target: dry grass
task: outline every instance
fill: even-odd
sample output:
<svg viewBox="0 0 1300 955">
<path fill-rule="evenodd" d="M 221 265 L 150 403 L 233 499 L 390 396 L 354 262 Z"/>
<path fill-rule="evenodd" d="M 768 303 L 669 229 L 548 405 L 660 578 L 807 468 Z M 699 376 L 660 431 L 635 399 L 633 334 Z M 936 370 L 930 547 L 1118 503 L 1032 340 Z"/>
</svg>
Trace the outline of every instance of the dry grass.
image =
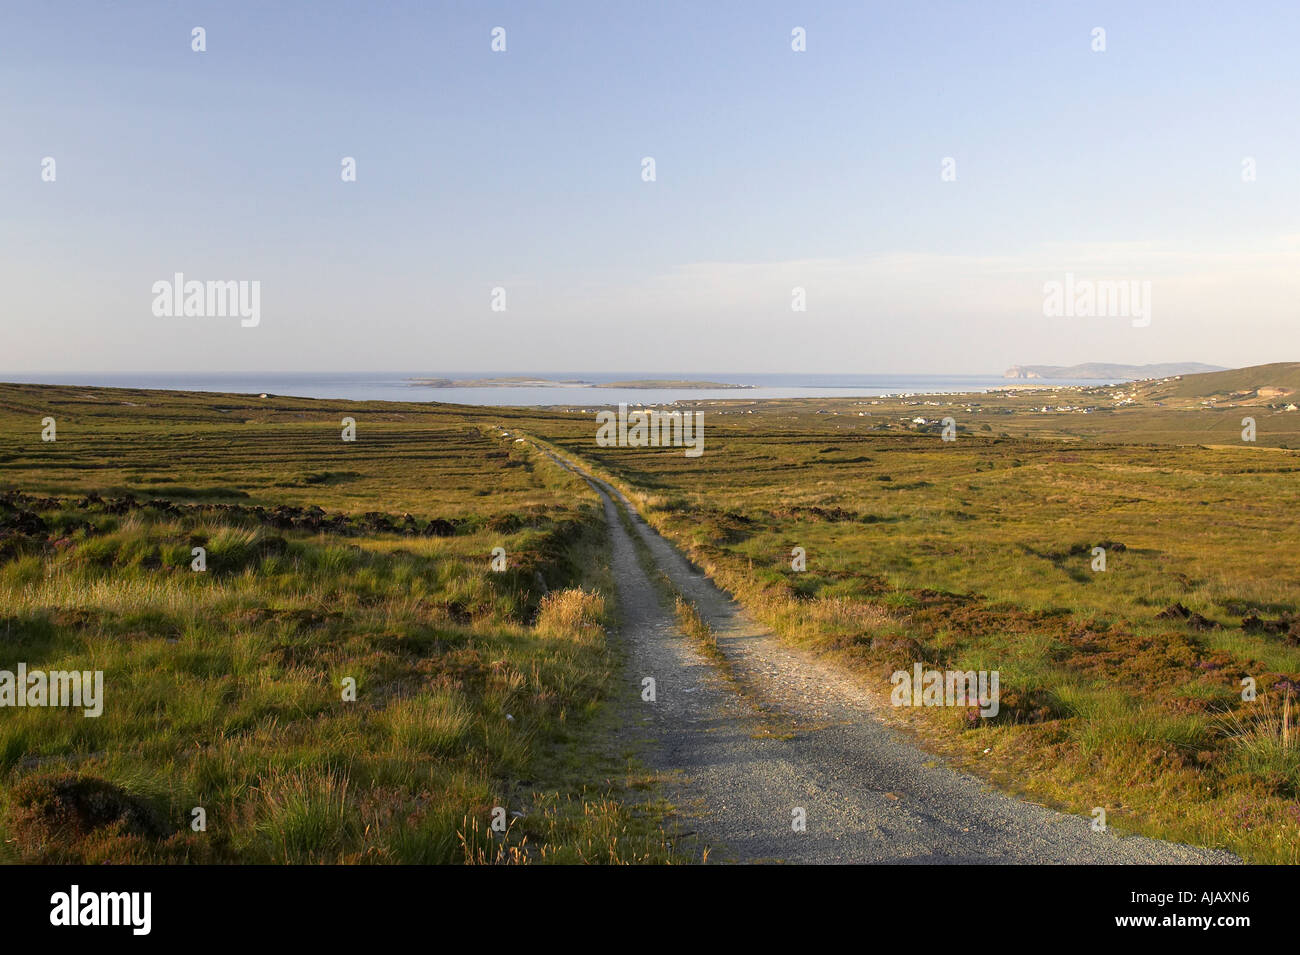
<svg viewBox="0 0 1300 955">
<path fill-rule="evenodd" d="M 549 594 L 541 600 L 535 629 L 543 636 L 591 639 L 599 637 L 603 630 L 603 623 L 606 619 L 606 604 L 603 594 L 579 588 L 571 588 Z"/>
</svg>

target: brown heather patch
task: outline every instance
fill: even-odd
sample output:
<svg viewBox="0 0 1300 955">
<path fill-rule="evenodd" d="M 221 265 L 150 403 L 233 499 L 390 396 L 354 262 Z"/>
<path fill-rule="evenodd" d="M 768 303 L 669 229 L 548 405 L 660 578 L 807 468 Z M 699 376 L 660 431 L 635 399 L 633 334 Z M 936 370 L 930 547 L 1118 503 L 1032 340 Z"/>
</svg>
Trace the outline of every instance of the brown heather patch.
<svg viewBox="0 0 1300 955">
<path fill-rule="evenodd" d="M 211 841 L 170 825 L 151 804 L 108 781 L 84 774 L 34 774 L 23 779 L 9 794 L 5 823 L 12 835 L 11 847 L 21 862 L 49 864 L 139 863 L 160 860 L 214 862 L 218 846 Z"/>
<path fill-rule="evenodd" d="M 1186 634 L 1170 631 L 1140 636 L 1117 626 L 1101 631 L 1084 629 L 1067 631 L 1058 660 L 1063 666 L 1101 681 L 1112 682 L 1145 691 L 1167 690 L 1183 683 L 1192 677 L 1214 672 L 1201 666 L 1207 659 L 1204 649 Z M 1217 668 L 1229 663 L 1224 654 L 1218 654 Z"/>
</svg>

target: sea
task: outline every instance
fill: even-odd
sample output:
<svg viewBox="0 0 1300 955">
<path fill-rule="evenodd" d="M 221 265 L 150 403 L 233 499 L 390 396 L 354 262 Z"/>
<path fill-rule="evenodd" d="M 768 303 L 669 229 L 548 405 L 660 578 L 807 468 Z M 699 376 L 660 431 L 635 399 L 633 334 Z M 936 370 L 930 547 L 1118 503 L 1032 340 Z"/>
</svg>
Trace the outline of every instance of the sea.
<svg viewBox="0 0 1300 955">
<path fill-rule="evenodd" d="M 0 381 L 50 384 L 273 395 L 329 399 L 437 402 L 489 406 L 558 406 L 568 408 L 592 408 L 619 404 L 660 405 L 681 401 L 794 398 L 844 398 L 910 394 L 980 392 L 1011 386 L 1104 385 L 1111 381 L 1060 379 L 1007 379 L 1000 375 L 846 374 L 781 374 L 645 372 L 348 372 L 326 373 L 273 372 L 189 373 L 0 373 Z M 608 388 L 562 384 L 542 386 L 528 384 L 466 387 L 434 387 L 418 383 L 420 379 L 477 380 L 505 377 L 598 383 L 646 380 L 707 381 L 749 386 L 740 390 L 675 387 L 662 389 Z"/>
</svg>

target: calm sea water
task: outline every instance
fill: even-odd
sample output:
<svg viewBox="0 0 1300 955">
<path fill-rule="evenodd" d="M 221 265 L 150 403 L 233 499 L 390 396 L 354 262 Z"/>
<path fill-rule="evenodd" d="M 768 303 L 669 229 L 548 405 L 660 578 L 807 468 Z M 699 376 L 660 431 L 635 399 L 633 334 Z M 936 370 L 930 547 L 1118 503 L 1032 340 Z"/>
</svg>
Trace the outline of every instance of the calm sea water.
<svg viewBox="0 0 1300 955">
<path fill-rule="evenodd" d="M 430 401 L 493 406 L 538 406 L 591 407 L 616 404 L 662 404 L 680 400 L 791 398 L 804 397 L 876 397 L 887 394 L 916 393 L 975 392 L 1016 384 L 1037 385 L 1104 384 L 1100 381 L 1034 379 L 1027 382 L 992 376 L 885 375 L 865 374 L 692 374 L 653 372 L 618 373 L 588 372 L 527 373 L 521 372 L 447 373 L 443 372 L 139 374 L 125 373 L 0 373 L 0 381 L 211 392 L 242 393 L 353 400 Z M 616 389 L 569 386 L 545 387 L 516 387 L 435 388 L 414 383 L 415 378 L 475 379 L 524 376 L 557 380 L 574 379 L 593 383 L 650 379 L 705 380 L 753 386 L 745 389 Z"/>
</svg>

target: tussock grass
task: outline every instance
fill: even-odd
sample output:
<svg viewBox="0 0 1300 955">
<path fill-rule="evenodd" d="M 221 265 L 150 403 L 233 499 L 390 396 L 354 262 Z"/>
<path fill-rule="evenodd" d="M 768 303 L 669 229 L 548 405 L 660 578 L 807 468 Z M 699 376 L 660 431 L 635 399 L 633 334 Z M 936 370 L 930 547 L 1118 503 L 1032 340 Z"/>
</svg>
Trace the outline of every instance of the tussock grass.
<svg viewBox="0 0 1300 955">
<path fill-rule="evenodd" d="M 608 557 L 599 508 L 589 488 L 489 434 L 486 415 L 427 406 L 350 406 L 278 398 L 229 416 L 212 414 L 210 396 L 143 394 L 135 405 L 97 404 L 98 390 L 0 386 L 0 454 L 15 464 L 0 481 L 0 665 L 104 671 L 104 713 L 96 720 L 63 709 L 9 709 L 0 722 L 0 860 L 23 862 L 463 863 L 467 861 L 682 861 L 693 857 L 668 841 L 663 813 L 637 809 L 646 798 L 619 782 L 621 762 L 608 750 L 617 657 L 607 640 Z M 59 442 L 35 448 L 23 436 L 29 401 L 59 400 Z M 81 799 L 120 809 L 81 828 L 66 823 L 85 814 Z M 340 411 L 361 423 L 356 447 L 337 440 Z M 517 821 L 505 834 L 488 825 L 497 805 Z M 500 545 L 509 555 L 505 573 L 491 571 L 489 553 Z M 194 546 L 207 549 L 207 572 L 190 570 Z M 207 811 L 207 831 L 190 829 L 195 806 Z M 356 701 L 344 699 L 344 680 L 356 682 Z"/>
<path fill-rule="evenodd" d="M 452 752 L 463 742 L 473 723 L 473 713 L 458 694 L 449 691 L 415 698 L 404 699 L 389 703 L 382 712 L 382 721 L 397 747 L 404 751 L 433 754 Z"/>
<path fill-rule="evenodd" d="M 1236 762 L 1245 773 L 1283 791 L 1300 796 L 1300 727 L 1296 724 L 1300 715 L 1290 693 L 1281 696 L 1271 695 L 1260 699 L 1258 706 L 1246 711 L 1232 712 L 1223 718 L 1220 727 L 1235 751 Z"/>
<path fill-rule="evenodd" d="M 353 845 L 360 829 L 360 818 L 345 775 L 329 770 L 315 773 L 274 772 L 255 789 L 258 797 L 256 831 L 267 847 L 267 854 L 273 861 L 296 864 L 330 861 Z"/>
<path fill-rule="evenodd" d="M 606 618 L 605 598 L 601 594 L 578 588 L 570 588 L 559 592 L 549 594 L 541 600 L 536 625 L 537 633 L 553 637 L 579 637 L 585 639 L 595 639 L 602 628 L 602 623 Z"/>
</svg>

